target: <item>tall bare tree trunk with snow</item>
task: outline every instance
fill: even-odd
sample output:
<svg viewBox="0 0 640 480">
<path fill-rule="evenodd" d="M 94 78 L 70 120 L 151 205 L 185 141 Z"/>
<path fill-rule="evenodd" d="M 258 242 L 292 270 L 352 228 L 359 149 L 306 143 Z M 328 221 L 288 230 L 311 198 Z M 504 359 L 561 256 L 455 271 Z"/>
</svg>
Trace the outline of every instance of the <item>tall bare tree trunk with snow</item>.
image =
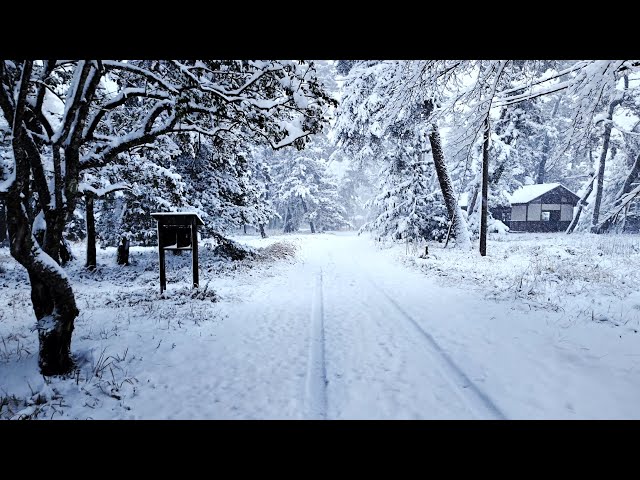
<svg viewBox="0 0 640 480">
<path fill-rule="evenodd" d="M 453 186 L 448 171 L 445 160 L 441 139 L 437 126 L 434 122 L 429 136 L 435 168 L 441 190 L 455 236 L 458 245 L 466 249 L 471 248 L 471 244 L 467 224 L 461 212 Z"/>
<path fill-rule="evenodd" d="M 610 102 L 605 123 L 603 138 L 603 144 L 596 178 L 597 182 L 596 196 L 594 206 L 591 228 L 592 233 L 596 233 L 598 230 L 599 217 L 603 193 L 604 179 L 604 175 L 606 163 L 606 159 L 609 149 L 610 140 L 613 123 L 612 121 L 615 108 L 623 102 L 623 92 L 616 98 L 615 98 Z M 625 75 L 625 91 L 628 87 L 628 77 Z"/>
<path fill-rule="evenodd" d="M 487 115 L 485 122 L 483 148 L 482 177 L 481 211 L 480 236 L 480 252 L 481 256 L 486 256 L 487 229 L 488 211 L 488 190 L 489 176 L 488 172 L 489 154 L 489 141 L 490 135 L 489 116 Z"/>
</svg>

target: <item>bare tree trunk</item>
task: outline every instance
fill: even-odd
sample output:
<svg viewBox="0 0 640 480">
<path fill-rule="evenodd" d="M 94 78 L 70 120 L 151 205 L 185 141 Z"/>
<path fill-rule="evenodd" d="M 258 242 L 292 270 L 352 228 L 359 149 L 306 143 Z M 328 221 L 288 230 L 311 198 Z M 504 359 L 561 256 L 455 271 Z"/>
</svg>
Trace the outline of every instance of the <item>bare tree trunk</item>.
<svg viewBox="0 0 640 480">
<path fill-rule="evenodd" d="M 7 238 L 7 225 L 5 205 L 4 202 L 0 201 L 0 245 L 4 244 Z"/>
<path fill-rule="evenodd" d="M 481 215 L 480 234 L 480 252 L 481 256 L 486 256 L 487 227 L 488 207 L 488 183 L 489 177 L 488 173 L 489 153 L 489 141 L 490 133 L 489 118 L 487 114 L 485 121 L 485 126 L 483 148 L 482 179 Z"/>
<path fill-rule="evenodd" d="M 124 265 L 129 266 L 129 251 L 130 243 L 128 239 L 124 236 L 123 236 L 117 249 L 117 265 Z"/>
<path fill-rule="evenodd" d="M 603 187 L 605 167 L 606 157 L 608 152 L 612 127 L 612 120 L 615 107 L 622 103 L 622 96 L 615 99 L 610 103 L 607 116 L 603 138 L 603 144 L 597 176 L 597 188 L 592 220 L 591 229 L 592 233 L 597 233 L 600 210 L 603 193 Z M 628 77 L 625 76 L 625 91 L 628 87 Z"/>
<path fill-rule="evenodd" d="M 267 235 L 265 231 L 264 226 L 263 224 L 259 224 L 259 230 L 262 238 L 267 238 Z"/>
<path fill-rule="evenodd" d="M 592 220 L 591 231 L 595 233 L 599 219 L 600 210 L 603 193 L 603 187 L 606 157 L 608 152 L 611 131 L 612 127 L 609 121 L 605 127 L 603 145 L 600 158 L 598 171 L 596 177 L 597 183 L 596 196 L 595 200 Z M 609 116 L 608 120 L 612 119 Z"/>
<path fill-rule="evenodd" d="M 470 248 L 470 242 L 468 229 L 465 221 L 462 216 L 448 171 L 446 164 L 439 131 L 436 124 L 434 123 L 430 134 L 429 139 L 431 145 L 434 164 L 443 197 L 456 239 L 456 243 L 463 248 Z"/>
<path fill-rule="evenodd" d="M 587 205 L 587 201 L 586 201 L 593 191 L 593 187 L 595 178 L 595 173 L 589 182 L 587 190 L 583 196 L 578 203 L 578 209 L 575 214 L 573 219 L 566 231 L 567 234 L 571 234 L 574 230 L 577 225 L 581 215 L 584 206 Z"/>
<path fill-rule="evenodd" d="M 94 205 L 94 197 L 92 193 L 86 191 L 85 195 L 86 211 L 86 227 L 87 231 L 86 250 L 87 254 L 86 263 L 86 268 L 91 270 L 95 269 L 97 264 L 96 253 L 96 235 L 95 228 Z"/>
<path fill-rule="evenodd" d="M 287 233 L 291 232 L 289 223 L 290 215 L 290 208 L 288 204 L 287 205 L 287 206 L 283 223 L 283 233 Z"/>
<path fill-rule="evenodd" d="M 301 198 L 302 207 L 305 214 L 308 213 L 308 210 L 305 202 L 303 198 Z M 309 220 L 310 227 L 311 233 L 316 233 L 314 224 L 312 220 Z"/>
</svg>

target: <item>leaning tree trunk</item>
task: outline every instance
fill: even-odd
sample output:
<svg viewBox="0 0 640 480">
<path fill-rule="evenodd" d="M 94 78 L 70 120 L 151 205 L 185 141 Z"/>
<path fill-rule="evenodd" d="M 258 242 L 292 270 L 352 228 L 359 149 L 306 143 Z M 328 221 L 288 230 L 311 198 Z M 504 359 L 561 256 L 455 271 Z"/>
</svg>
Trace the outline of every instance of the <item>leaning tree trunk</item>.
<svg viewBox="0 0 640 480">
<path fill-rule="evenodd" d="M 488 185 L 489 141 L 490 134 L 489 125 L 489 118 L 487 114 L 485 121 L 485 126 L 483 146 L 482 178 L 481 216 L 480 233 L 480 252 L 481 256 L 486 256 L 487 229 L 488 211 Z"/>
<path fill-rule="evenodd" d="M 474 211 L 479 191 L 479 186 L 477 183 L 473 188 L 467 208 L 468 216 L 472 216 L 471 215 Z"/>
<path fill-rule="evenodd" d="M 633 188 L 633 184 L 637 179 L 640 174 L 640 153 L 636 158 L 630 172 L 627 177 L 622 187 L 618 193 L 612 207 L 614 209 L 621 206 L 625 201 L 625 196 L 632 192 Z M 596 226 L 596 233 L 602 233 L 608 231 L 618 214 L 610 214 L 600 225 Z M 628 211 L 630 204 L 630 198 L 627 204 L 626 211 Z M 625 212 L 624 222 L 626 225 L 626 214 Z"/>
<path fill-rule="evenodd" d="M 86 211 L 86 229 L 87 233 L 86 254 L 86 268 L 91 270 L 95 269 L 97 265 L 96 250 L 96 233 L 95 228 L 94 205 L 94 197 L 92 193 L 86 191 L 85 195 Z"/>
<path fill-rule="evenodd" d="M 24 64 L 12 128 L 12 147 L 15 164 L 15 178 L 7 193 L 7 220 L 10 242 L 10 253 L 27 271 L 31 284 L 31 299 L 37 322 L 39 341 L 39 367 L 43 375 L 63 374 L 69 372 L 73 365 L 70 353 L 70 345 L 75 319 L 79 313 L 68 277 L 59 265 L 35 242 L 26 208 L 29 198 L 21 195 L 29 179 L 33 165 L 42 161 L 24 124 L 24 106 L 26 102 L 28 80 L 32 65 L 27 60 Z M 38 158 L 30 157 L 38 154 Z"/>
<path fill-rule="evenodd" d="M 587 190 L 583 196 L 578 203 L 578 209 L 575 214 L 573 219 L 566 231 L 566 234 L 570 234 L 573 232 L 579 221 L 583 207 L 587 205 L 587 200 L 593 191 L 593 187 L 595 178 L 595 173 L 589 182 Z"/>
<path fill-rule="evenodd" d="M 605 127 L 602 151 L 600 156 L 598 172 L 596 176 L 597 184 L 596 195 L 592 219 L 591 231 L 595 233 L 598 224 L 603 192 L 603 187 L 605 167 L 606 157 L 608 152 L 611 132 L 612 126 L 610 122 L 608 122 Z"/>
<path fill-rule="evenodd" d="M 640 174 L 640 153 L 636 158 L 629 174 L 626 179 L 624 184 L 620 192 L 618 193 L 616 203 L 620 203 L 621 198 L 632 190 L 632 185 L 637 179 Z"/>
<path fill-rule="evenodd" d="M 608 111 L 603 138 L 603 144 L 597 176 L 597 187 L 592 220 L 591 230 L 593 233 L 597 233 L 600 210 L 603 193 L 603 187 L 606 157 L 609 149 L 610 139 L 612 129 L 613 117 L 615 107 L 622 103 L 622 96 L 611 101 Z M 625 77 L 625 89 L 628 88 L 628 77 Z"/>
<path fill-rule="evenodd" d="M 467 226 L 458 204 L 451 180 L 447 169 L 439 131 L 436 124 L 434 123 L 430 134 L 429 139 L 431 145 L 434 164 L 438 179 L 450 220 L 452 223 L 452 228 L 455 234 L 456 241 L 462 248 L 470 248 L 471 245 Z"/>
</svg>

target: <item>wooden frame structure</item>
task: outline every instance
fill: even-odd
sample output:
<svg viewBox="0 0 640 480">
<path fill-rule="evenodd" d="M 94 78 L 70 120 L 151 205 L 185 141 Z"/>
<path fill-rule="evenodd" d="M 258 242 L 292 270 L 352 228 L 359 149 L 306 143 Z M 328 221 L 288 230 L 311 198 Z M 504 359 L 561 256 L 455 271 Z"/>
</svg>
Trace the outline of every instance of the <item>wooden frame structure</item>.
<svg viewBox="0 0 640 480">
<path fill-rule="evenodd" d="M 192 250 L 192 271 L 193 277 L 192 288 L 197 288 L 199 284 L 198 259 L 198 242 L 197 231 L 198 225 L 204 225 L 203 221 L 196 213 L 182 212 L 159 212 L 150 214 L 158 222 L 157 226 L 159 257 L 160 281 L 160 294 L 166 289 L 165 250 L 175 251 Z"/>
</svg>

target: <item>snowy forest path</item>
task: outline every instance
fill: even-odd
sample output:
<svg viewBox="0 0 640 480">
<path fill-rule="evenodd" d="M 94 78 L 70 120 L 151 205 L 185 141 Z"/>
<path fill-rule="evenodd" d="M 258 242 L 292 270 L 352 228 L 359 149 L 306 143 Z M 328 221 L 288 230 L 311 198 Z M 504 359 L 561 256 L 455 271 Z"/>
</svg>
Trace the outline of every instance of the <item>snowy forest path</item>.
<svg viewBox="0 0 640 480">
<path fill-rule="evenodd" d="M 619 331 L 591 323 L 567 325 L 563 312 L 527 310 L 513 302 L 490 299 L 485 292 L 443 282 L 435 269 L 432 274 L 403 265 L 404 256 L 400 248 L 381 249 L 368 238 L 349 232 L 314 234 L 296 234 L 244 240 L 255 247 L 283 241 L 298 245 L 296 260 L 271 263 L 212 281 L 221 301 L 198 310 L 202 316 L 209 313 L 213 320 L 196 328 L 167 330 L 167 342 L 157 343 L 165 332 L 141 327 L 129 333 L 150 337 L 148 349 L 135 349 L 146 360 L 134 374 L 141 384 L 150 386 L 128 401 L 136 418 L 303 419 L 463 419 L 536 418 L 637 418 L 638 375 L 626 359 L 635 354 L 633 338 L 623 338 Z"/>
<path fill-rule="evenodd" d="M 363 247 L 363 238 L 346 236 L 325 241 L 319 236 L 306 253 L 306 262 L 319 263 L 315 268 L 321 268 L 323 273 L 324 329 L 327 388 L 327 418 L 467 418 L 494 419 L 505 417 L 494 404 L 447 355 L 428 332 L 393 300 L 393 294 L 378 286 L 371 276 L 392 275 L 400 289 L 406 281 L 406 268 L 389 264 L 387 259 L 379 255 L 373 258 L 370 249 Z M 418 290 L 414 296 L 404 300 L 421 306 L 425 316 L 432 312 L 432 306 Z M 319 338 L 318 334 L 312 336 L 312 344 Z M 434 310 L 442 310 L 442 305 L 436 305 Z"/>
<path fill-rule="evenodd" d="M 309 343 L 309 352 L 307 368 L 305 396 L 306 412 L 305 417 L 309 419 L 326 419 L 326 408 L 327 404 L 326 391 L 326 365 L 324 355 L 325 342 L 324 335 L 322 281 L 322 271 L 321 268 L 316 277 L 311 308 Z"/>
<path fill-rule="evenodd" d="M 406 312 L 396 300 L 376 284 L 368 275 L 367 277 L 368 282 L 399 312 L 398 320 L 403 319 L 409 322 L 425 340 L 425 345 L 430 361 L 429 363 L 435 367 L 449 384 L 453 392 L 462 400 L 478 419 L 505 419 L 504 415 L 482 389 L 477 386 L 468 376 L 450 357 L 430 334 L 421 326 L 419 322 Z M 364 268 L 360 267 L 361 271 L 366 272 Z"/>
</svg>

